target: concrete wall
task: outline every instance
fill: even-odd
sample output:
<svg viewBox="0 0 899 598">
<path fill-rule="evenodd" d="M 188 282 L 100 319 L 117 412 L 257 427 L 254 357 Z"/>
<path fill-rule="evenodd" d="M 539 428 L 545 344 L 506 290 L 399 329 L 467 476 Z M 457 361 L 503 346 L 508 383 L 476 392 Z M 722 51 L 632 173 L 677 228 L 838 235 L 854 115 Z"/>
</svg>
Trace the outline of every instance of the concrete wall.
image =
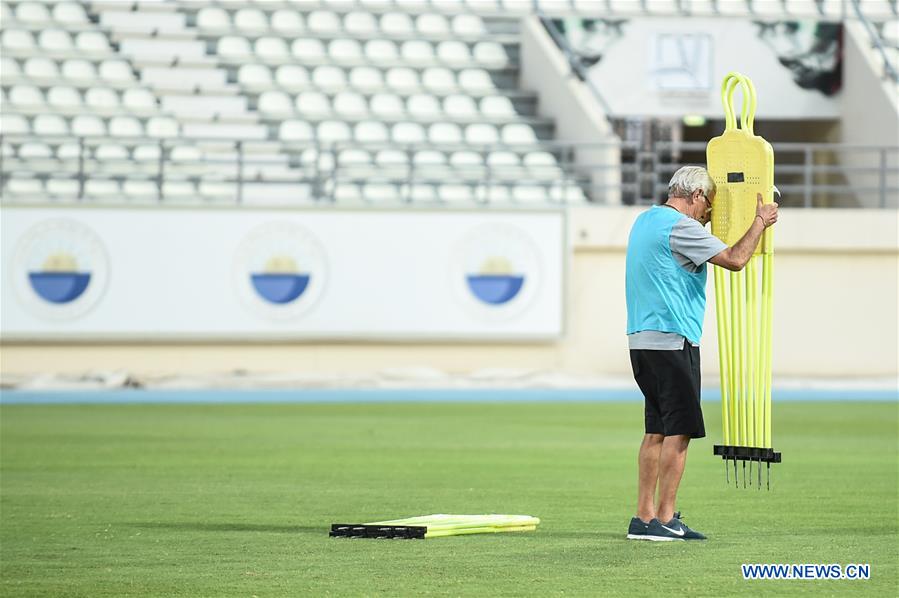
<svg viewBox="0 0 899 598">
<path fill-rule="evenodd" d="M 556 138 L 570 142 L 592 144 L 611 144 L 608 148 L 582 147 L 575 152 L 575 162 L 597 188 L 592 194 L 594 201 L 609 204 L 621 204 L 621 192 L 616 189 L 603 189 L 607 186 L 616 187 L 621 183 L 620 160 L 620 151 L 616 146 L 618 141 L 600 104 L 587 86 L 572 71 L 565 57 L 536 16 L 523 18 L 521 32 L 521 88 L 539 90 L 538 112 L 540 116 L 554 119 L 556 124 Z M 603 170 L 591 172 L 589 167 L 598 165 L 608 167 Z"/>
<path fill-rule="evenodd" d="M 67 345 L 7 344 L 0 346 L 0 370 L 4 375 L 32 373 L 123 369 L 141 374 L 180 373 L 199 374 L 241 369 L 255 371 L 329 374 L 371 372 L 389 368 L 427 366 L 450 372 L 467 372 L 489 368 L 505 368 L 558 371 L 571 374 L 627 377 L 630 373 L 625 338 L 624 259 L 628 231 L 640 208 L 610 207 L 573 210 L 569 219 L 572 244 L 565 339 L 555 343 L 504 344 L 336 343 L 292 344 L 166 344 Z M 775 307 L 773 368 L 775 377 L 896 377 L 899 373 L 899 291 L 896 284 L 899 277 L 899 212 L 892 210 L 783 210 L 776 231 Z M 703 340 L 704 376 L 717 376 L 714 301 L 710 299 Z"/>
<path fill-rule="evenodd" d="M 882 66 L 875 61 L 870 45 L 870 39 L 862 24 L 856 21 L 847 21 L 844 28 L 844 49 L 843 88 L 841 100 L 841 143 L 857 145 L 883 145 L 896 147 L 899 142 L 899 86 L 888 82 L 882 76 Z M 879 156 L 849 152 L 839 157 L 842 165 L 862 167 L 878 164 Z M 879 174 L 852 173 L 848 176 L 849 182 L 854 188 L 879 187 Z M 879 198 L 875 192 L 857 193 L 861 205 L 872 206 L 879 205 Z M 893 169 L 899 168 L 899 151 L 887 154 L 887 166 Z M 899 193 L 893 193 L 886 196 L 886 206 L 895 208 L 899 205 Z M 899 188 L 899 174 L 887 175 L 887 187 Z"/>
</svg>

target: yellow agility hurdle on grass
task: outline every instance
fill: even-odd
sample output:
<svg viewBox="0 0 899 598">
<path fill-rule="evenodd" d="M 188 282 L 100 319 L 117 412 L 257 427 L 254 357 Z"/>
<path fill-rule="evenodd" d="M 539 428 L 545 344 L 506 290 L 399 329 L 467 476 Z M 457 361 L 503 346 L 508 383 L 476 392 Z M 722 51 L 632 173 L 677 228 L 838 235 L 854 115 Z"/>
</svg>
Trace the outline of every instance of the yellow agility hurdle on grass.
<svg viewBox="0 0 899 598">
<path fill-rule="evenodd" d="M 729 272 L 715 265 L 714 272 L 721 380 L 723 444 L 714 446 L 714 454 L 722 456 L 729 477 L 729 460 L 734 462 L 734 477 L 737 484 L 737 461 L 743 461 L 743 482 L 746 487 L 746 461 L 750 462 L 748 483 L 752 484 L 752 462 L 758 463 L 758 488 L 761 484 L 761 464 L 766 462 L 770 489 L 770 464 L 781 462 L 781 454 L 773 451 L 771 433 L 771 369 L 773 274 L 773 230 L 767 228 L 755 252 L 742 272 Z M 774 202 L 774 157 L 771 145 L 753 132 L 756 103 L 756 94 L 752 80 L 733 71 L 724 78 L 721 91 L 726 123 L 724 133 L 708 142 L 706 166 L 717 187 L 712 210 L 712 233 L 731 247 L 746 233 L 756 216 L 757 194 L 761 194 L 764 203 Z M 733 103 L 737 88 L 742 90 L 743 101 L 738 129 Z"/>
</svg>

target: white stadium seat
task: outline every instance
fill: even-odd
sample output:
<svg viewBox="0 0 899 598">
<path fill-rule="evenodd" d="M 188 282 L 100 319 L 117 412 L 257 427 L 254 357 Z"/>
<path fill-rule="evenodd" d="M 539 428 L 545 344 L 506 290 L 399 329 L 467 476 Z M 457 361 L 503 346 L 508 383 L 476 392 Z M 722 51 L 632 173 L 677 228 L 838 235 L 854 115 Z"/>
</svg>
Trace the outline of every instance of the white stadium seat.
<svg viewBox="0 0 899 598">
<path fill-rule="evenodd" d="M 453 71 L 442 67 L 433 67 L 425 69 L 422 73 L 422 85 L 426 88 L 432 90 L 438 90 L 443 91 L 456 88 L 456 80 Z"/>
<path fill-rule="evenodd" d="M 316 132 L 318 140 L 323 143 L 331 143 L 348 141 L 352 139 L 352 135 L 349 127 L 346 122 L 338 121 L 322 121 L 317 127 Z"/>
<path fill-rule="evenodd" d="M 406 102 L 409 114 L 419 119 L 431 119 L 440 115 L 442 110 L 439 100 L 435 96 L 428 94 L 414 94 L 409 97 Z"/>
<path fill-rule="evenodd" d="M 355 149 L 349 149 L 340 151 L 337 157 L 337 162 L 342 165 L 367 165 L 371 164 L 371 157 L 369 153 L 363 150 Z"/>
<path fill-rule="evenodd" d="M 516 112 L 512 103 L 506 96 L 488 96 L 481 99 L 480 104 L 480 112 L 485 116 L 493 118 L 508 118 L 516 116 Z"/>
<path fill-rule="evenodd" d="M 105 60 L 100 64 L 99 71 L 99 75 L 102 80 L 113 82 L 130 82 L 135 80 L 133 72 L 128 63 L 122 60 Z"/>
<path fill-rule="evenodd" d="M 335 66 L 322 66 L 315 69 L 312 74 L 312 80 L 316 86 L 324 88 L 342 88 L 347 86 L 346 75 L 345 71 Z"/>
<path fill-rule="evenodd" d="M 157 199 L 159 191 L 157 181 L 139 180 L 125 180 L 122 187 L 123 194 L 129 198 L 138 199 Z"/>
<path fill-rule="evenodd" d="M 123 106 L 130 110 L 145 113 L 157 110 L 157 104 L 156 97 L 148 90 L 140 88 L 129 88 L 123 92 L 122 99 Z"/>
<path fill-rule="evenodd" d="M 109 134 L 114 137 L 142 137 L 144 133 L 143 127 L 138 119 L 128 116 L 116 116 L 111 119 L 109 123 Z"/>
<path fill-rule="evenodd" d="M 94 157 L 98 160 L 104 161 L 113 160 L 126 160 L 130 158 L 127 150 L 123 145 L 107 143 L 102 144 L 98 145 L 94 151 Z"/>
<path fill-rule="evenodd" d="M 451 203 L 458 202 L 471 202 L 475 199 L 472 187 L 467 185 L 453 184 L 442 184 L 439 188 L 439 196 L 442 201 Z"/>
<path fill-rule="evenodd" d="M 380 19 L 380 30 L 384 33 L 395 36 L 405 36 L 414 34 L 415 28 L 411 17 L 407 13 L 390 12 L 382 15 Z"/>
<path fill-rule="evenodd" d="M 473 99 L 469 95 L 456 94 L 445 97 L 443 103 L 444 111 L 450 116 L 458 118 L 475 118 L 478 114 L 478 108 Z"/>
<path fill-rule="evenodd" d="M 274 12 L 271 18 L 271 25 L 272 29 L 283 34 L 294 34 L 305 29 L 304 21 L 302 15 L 297 11 L 281 9 Z"/>
<path fill-rule="evenodd" d="M 338 15 L 332 12 L 324 11 L 314 11 L 308 15 L 306 23 L 309 31 L 322 34 L 333 33 L 339 32 L 342 28 L 340 19 Z"/>
<path fill-rule="evenodd" d="M 411 63 L 429 63 L 435 61 L 434 47 L 431 43 L 420 40 L 412 40 L 401 43 L 401 54 L 404 60 Z"/>
<path fill-rule="evenodd" d="M 22 116 L 16 114 L 0 113 L 0 133 L 7 135 L 12 135 L 27 134 L 31 131 L 27 120 Z"/>
<path fill-rule="evenodd" d="M 442 15 L 434 13 L 427 13 L 418 16 L 415 22 L 416 29 L 420 34 L 427 35 L 447 35 L 450 31 L 450 25 L 447 19 Z"/>
<path fill-rule="evenodd" d="M 462 14 L 454 16 L 452 23 L 452 29 L 455 34 L 465 36 L 479 36 L 485 34 L 486 30 L 480 17 L 470 14 Z"/>
<path fill-rule="evenodd" d="M 384 142 L 389 139 L 389 135 L 387 127 L 383 123 L 376 121 L 363 121 L 356 124 L 354 131 L 354 138 L 361 143 L 371 143 Z"/>
<path fill-rule="evenodd" d="M 251 8 L 242 8 L 235 13 L 233 18 L 234 28 L 241 30 L 265 30 L 269 28 L 269 24 L 264 12 Z"/>
<path fill-rule="evenodd" d="M 84 97 L 84 102 L 87 107 L 93 110 L 99 109 L 104 110 L 117 109 L 120 105 L 120 101 L 118 95 L 111 89 L 104 87 L 94 87 L 87 90 Z"/>
<path fill-rule="evenodd" d="M 36 58 L 30 58 L 24 63 L 23 70 L 26 77 L 39 79 L 41 78 L 54 79 L 61 77 L 57 63 L 47 58 L 38 57 Z M 3 73 L 9 75 L 14 73 L 11 71 L 6 71 L 4 67 Z"/>
<path fill-rule="evenodd" d="M 47 180 L 45 184 L 47 193 L 53 197 L 66 197 L 73 198 L 78 196 L 79 190 L 79 181 L 72 179 L 54 179 L 52 178 Z"/>
<path fill-rule="evenodd" d="M 301 93 L 296 97 L 295 102 L 296 111 L 300 114 L 320 116 L 329 114 L 331 110 L 330 102 L 327 96 L 319 92 L 310 91 Z"/>
<path fill-rule="evenodd" d="M 335 39 L 328 44 L 328 54 L 331 59 L 340 62 L 350 62 L 362 60 L 363 54 L 362 47 L 358 41 L 350 39 Z"/>
<path fill-rule="evenodd" d="M 51 16 L 46 6 L 37 2 L 23 2 L 16 7 L 15 15 L 17 20 L 25 22 L 36 23 L 43 23 L 51 20 Z"/>
<path fill-rule="evenodd" d="M 353 118 L 363 117 L 368 113 L 368 107 L 365 98 L 359 94 L 351 92 L 339 92 L 333 99 L 333 109 L 338 114 Z"/>
<path fill-rule="evenodd" d="M 38 44 L 42 50 L 54 52 L 67 52 L 72 50 L 74 46 L 70 35 L 65 31 L 57 29 L 43 29 L 38 36 Z"/>
<path fill-rule="evenodd" d="M 149 137 L 162 138 L 177 137 L 179 133 L 179 127 L 177 121 L 168 117 L 153 117 L 148 120 L 146 124 L 146 133 Z"/>
<path fill-rule="evenodd" d="M 43 184 L 40 179 L 34 178 L 30 175 L 21 175 L 10 178 L 6 184 L 6 192 L 18 196 L 37 196 L 43 193 Z"/>
<path fill-rule="evenodd" d="M 399 96 L 387 93 L 379 93 L 372 96 L 369 103 L 369 106 L 372 113 L 379 116 L 389 118 L 394 118 L 404 114 L 405 110 L 402 100 Z"/>
<path fill-rule="evenodd" d="M 450 164 L 455 167 L 465 170 L 470 169 L 473 167 L 478 167 L 483 165 L 483 159 L 480 153 L 472 151 L 465 150 L 453 152 L 450 158 Z"/>
<path fill-rule="evenodd" d="M 437 56 L 440 61 L 450 63 L 466 63 L 471 61 L 472 57 L 468 45 L 459 41 L 445 41 L 439 43 L 437 47 Z"/>
<path fill-rule="evenodd" d="M 517 123 L 505 125 L 502 130 L 502 138 L 504 143 L 509 144 L 522 144 L 537 143 L 537 138 L 531 126 L 524 124 Z"/>
<path fill-rule="evenodd" d="M 201 29 L 214 30 L 225 30 L 230 28 L 231 24 L 228 13 L 224 9 L 217 7 L 205 7 L 198 11 L 196 19 L 197 27 Z"/>
<path fill-rule="evenodd" d="M 0 44 L 4 48 L 18 50 L 31 50 L 35 47 L 34 39 L 29 32 L 20 30 L 12 30 L 8 29 L 2 32 L 2 40 Z"/>
<path fill-rule="evenodd" d="M 385 81 L 387 86 L 393 88 L 400 90 L 407 90 L 419 87 L 419 81 L 417 72 L 411 68 L 403 67 L 395 67 L 390 69 L 386 72 Z"/>
<path fill-rule="evenodd" d="M 232 58 L 247 58 L 251 57 L 253 53 L 249 42 L 245 37 L 229 36 L 223 36 L 218 40 L 217 47 L 217 53 L 223 57 Z"/>
<path fill-rule="evenodd" d="M 345 15 L 344 20 L 344 28 L 347 32 L 366 36 L 378 33 L 378 24 L 374 14 L 367 12 L 352 12 Z"/>
<path fill-rule="evenodd" d="M 483 69 L 465 69 L 460 72 L 458 76 L 459 86 L 467 90 L 478 90 L 491 89 L 495 88 L 495 84 L 487 71 Z"/>
<path fill-rule="evenodd" d="M 271 70 L 266 66 L 255 64 L 248 64 L 240 67 L 237 76 L 237 80 L 241 85 L 253 87 L 268 87 L 272 86 L 272 79 Z"/>
<path fill-rule="evenodd" d="M 80 59 L 68 59 L 62 65 L 62 74 L 64 78 L 69 79 L 86 81 L 95 80 L 97 77 L 97 72 L 94 64 L 86 60 Z"/>
<path fill-rule="evenodd" d="M 38 88 L 32 86 L 22 85 L 16 85 L 10 89 L 8 100 L 11 104 L 29 108 L 36 108 L 44 105 L 44 97 Z"/>
<path fill-rule="evenodd" d="M 82 106 L 82 98 L 75 88 L 63 86 L 54 86 L 47 91 L 47 102 L 55 108 L 64 109 L 76 108 Z"/>
<path fill-rule="evenodd" d="M 432 150 L 420 150 L 415 152 L 413 159 L 413 164 L 417 167 L 423 166 L 440 167 L 445 166 L 447 162 L 447 157 L 442 151 Z"/>
<path fill-rule="evenodd" d="M 430 126 L 428 133 L 429 142 L 437 144 L 458 144 L 463 142 L 463 136 L 461 128 L 457 125 L 453 123 L 436 123 Z"/>
<path fill-rule="evenodd" d="M 52 16 L 55 21 L 69 25 L 76 25 L 88 22 L 88 18 L 84 10 L 83 6 L 75 2 L 59 2 L 53 8 Z"/>
<path fill-rule="evenodd" d="M 380 39 L 374 39 L 365 43 L 364 49 L 366 58 L 370 61 L 377 63 L 388 63 L 397 61 L 399 58 L 399 53 L 396 44 L 390 40 Z"/>
<path fill-rule="evenodd" d="M 378 151 L 375 157 L 375 163 L 380 166 L 385 167 L 391 167 L 404 166 L 408 165 L 409 161 L 408 153 L 405 151 L 392 149 Z"/>
<path fill-rule="evenodd" d="M 284 40 L 278 37 L 262 37 L 256 41 L 254 49 L 256 55 L 263 60 L 276 62 L 285 61 L 290 58 L 290 50 Z"/>
<path fill-rule="evenodd" d="M 354 87 L 360 89 L 378 89 L 384 86 L 384 80 L 381 70 L 371 67 L 364 66 L 352 68 L 349 74 L 349 83 Z"/>
<path fill-rule="evenodd" d="M 416 144 L 424 142 L 426 138 L 424 127 L 417 123 L 407 122 L 400 122 L 392 127 L 391 136 L 394 142 L 403 144 L 408 143 Z"/>
<path fill-rule="evenodd" d="M 494 126 L 484 123 L 478 123 L 467 126 L 465 130 L 465 138 L 467 142 L 476 145 L 495 144 L 499 142 L 499 134 Z"/>
<path fill-rule="evenodd" d="M 279 91 L 268 91 L 260 94 L 258 102 L 258 110 L 262 113 L 290 114 L 294 111 L 291 99 L 286 93 Z"/>
<path fill-rule="evenodd" d="M 13 59 L 4 56 L 0 58 L 0 73 L 6 77 L 18 77 L 22 74 L 18 64 L 18 62 Z"/>
<path fill-rule="evenodd" d="M 77 34 L 75 45 L 80 52 L 97 53 L 111 53 L 112 49 L 106 36 L 102 33 L 95 31 L 86 31 Z"/>
<path fill-rule="evenodd" d="M 327 55 L 325 48 L 321 41 L 314 39 L 305 39 L 301 38 L 294 41 L 291 46 L 291 52 L 294 57 L 303 61 L 314 61 L 324 59 Z"/>
<path fill-rule="evenodd" d="M 32 132 L 37 135 L 56 136 L 63 136 L 69 134 L 69 126 L 61 116 L 52 114 L 43 114 L 35 117 L 32 123 Z"/>
<path fill-rule="evenodd" d="M 71 126 L 71 131 L 74 136 L 97 137 L 106 135 L 106 127 L 104 121 L 98 117 L 93 115 L 77 115 L 72 119 Z"/>
<path fill-rule="evenodd" d="M 295 89 L 304 87 L 309 84 L 309 76 L 308 72 L 304 67 L 297 65 L 284 65 L 278 67 L 275 74 L 276 83 L 280 86 L 289 89 Z"/>
<path fill-rule="evenodd" d="M 496 63 L 500 64 L 508 62 L 508 56 L 502 45 L 495 42 L 478 42 L 474 47 L 472 55 L 476 61 L 482 63 Z"/>
<path fill-rule="evenodd" d="M 160 146 L 156 144 L 152 145 L 137 145 L 134 149 L 132 155 L 133 159 L 137 162 L 142 162 L 156 164 L 160 158 L 161 152 Z"/>
</svg>

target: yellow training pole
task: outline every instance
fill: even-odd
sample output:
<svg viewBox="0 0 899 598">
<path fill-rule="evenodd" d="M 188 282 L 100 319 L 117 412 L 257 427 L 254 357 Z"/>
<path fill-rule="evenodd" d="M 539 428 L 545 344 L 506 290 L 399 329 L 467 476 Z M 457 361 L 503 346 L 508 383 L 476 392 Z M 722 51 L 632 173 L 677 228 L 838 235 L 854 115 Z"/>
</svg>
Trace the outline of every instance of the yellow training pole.
<svg viewBox="0 0 899 598">
<path fill-rule="evenodd" d="M 754 278 L 755 274 L 754 265 L 754 257 L 751 257 L 745 268 L 746 288 L 746 318 L 747 332 L 746 355 L 746 372 L 744 384 L 747 390 L 747 400 L 751 416 L 749 418 L 749 446 L 757 446 L 758 414 L 756 396 L 754 385 L 754 374 L 756 370 L 756 354 L 755 349 L 757 345 L 755 336 L 756 332 L 754 308 L 755 302 L 755 289 Z"/>
<path fill-rule="evenodd" d="M 744 311 L 744 275 L 741 271 L 734 274 L 736 294 L 734 303 L 736 307 L 735 320 L 735 355 L 734 360 L 736 365 L 735 378 L 735 383 L 738 390 L 738 399 L 740 403 L 741 446 L 748 446 L 749 441 L 748 430 L 748 423 L 747 396 L 745 384 L 745 356 L 744 345 L 745 341 L 744 326 L 745 322 Z"/>
<path fill-rule="evenodd" d="M 730 417 L 728 407 L 728 378 L 724 348 L 727 342 L 726 319 L 726 304 L 724 290 L 724 269 L 718 266 L 713 266 L 714 274 L 716 305 L 716 315 L 719 350 L 718 349 L 721 396 L 722 414 L 723 440 L 725 445 L 730 444 L 730 436 L 729 423 Z"/>
<path fill-rule="evenodd" d="M 772 448 L 772 434 L 771 430 L 772 416 L 771 389 L 772 383 L 772 351 L 773 295 L 773 255 L 765 252 L 764 263 L 763 299 L 766 305 L 766 318 L 765 325 L 766 329 L 765 340 L 765 377 L 764 381 L 765 389 L 765 448 Z"/>
<path fill-rule="evenodd" d="M 736 274 L 733 272 L 729 272 L 730 294 L 729 298 L 730 308 L 728 314 L 728 326 L 729 330 L 728 339 L 728 355 L 730 379 L 730 406 L 731 412 L 734 416 L 731 421 L 732 429 L 732 437 L 737 445 L 741 445 L 742 438 L 741 437 L 742 426 L 740 418 L 738 392 L 738 388 L 736 384 L 736 365 L 734 357 L 735 356 L 736 334 L 735 330 L 736 316 Z"/>
</svg>

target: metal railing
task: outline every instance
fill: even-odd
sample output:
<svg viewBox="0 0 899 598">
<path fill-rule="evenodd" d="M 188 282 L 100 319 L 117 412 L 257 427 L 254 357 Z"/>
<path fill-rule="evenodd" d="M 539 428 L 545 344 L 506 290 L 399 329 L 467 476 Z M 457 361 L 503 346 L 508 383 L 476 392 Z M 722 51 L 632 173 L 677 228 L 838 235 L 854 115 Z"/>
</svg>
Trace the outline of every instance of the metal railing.
<svg viewBox="0 0 899 598">
<path fill-rule="evenodd" d="M 433 144 L 425 143 L 291 142 L 149 139 L 56 138 L 0 135 L 4 155 L 0 159 L 0 188 L 5 202 L 35 199 L 133 201 L 136 195 L 123 190 L 124 184 L 141 184 L 141 199 L 159 202 L 181 200 L 259 203 L 271 199 L 302 202 L 340 203 L 348 186 L 355 186 L 362 202 L 391 201 L 421 205 L 416 189 L 453 185 L 475 203 L 488 204 L 527 188 L 532 202 L 543 193 L 547 203 L 650 204 L 664 200 L 670 175 L 683 164 L 704 164 L 705 142 L 654 142 L 647 148 L 634 142 L 609 141 L 596 143 L 551 141 L 526 144 Z M 781 205 L 796 207 L 896 207 L 899 203 L 899 147 L 850 145 L 827 143 L 775 143 L 775 183 L 782 194 Z M 91 186 L 111 181 L 112 192 L 94 193 Z M 364 185 L 382 185 L 378 197 L 367 197 Z M 32 181 L 34 192 L 16 192 L 22 181 Z M 527 156 L 542 151 L 541 160 L 532 164 Z M 436 203 L 444 203 L 440 193 L 434 193 Z M 67 189 L 59 194 L 50 188 L 62 186 Z"/>
</svg>

